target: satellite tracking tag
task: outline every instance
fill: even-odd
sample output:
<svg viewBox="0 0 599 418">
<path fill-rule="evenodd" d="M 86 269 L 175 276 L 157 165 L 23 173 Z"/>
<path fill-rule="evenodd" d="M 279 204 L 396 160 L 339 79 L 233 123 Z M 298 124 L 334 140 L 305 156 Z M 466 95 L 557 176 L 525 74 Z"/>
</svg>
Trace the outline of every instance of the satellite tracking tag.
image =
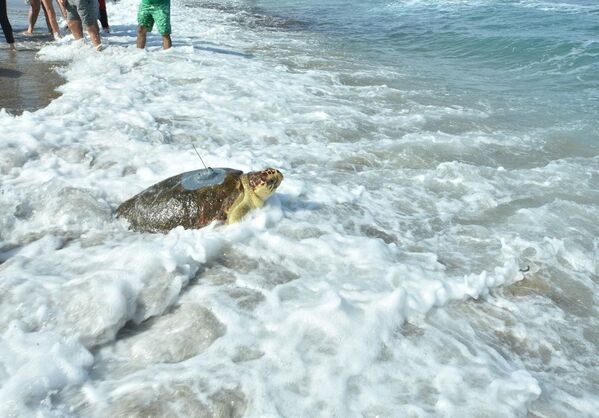
<svg viewBox="0 0 599 418">
<path fill-rule="evenodd" d="M 230 170 L 222 168 L 209 168 L 192 171 L 182 174 L 181 184 L 185 190 L 194 190 L 215 185 L 220 184 L 224 181 L 226 175 Z"/>
</svg>

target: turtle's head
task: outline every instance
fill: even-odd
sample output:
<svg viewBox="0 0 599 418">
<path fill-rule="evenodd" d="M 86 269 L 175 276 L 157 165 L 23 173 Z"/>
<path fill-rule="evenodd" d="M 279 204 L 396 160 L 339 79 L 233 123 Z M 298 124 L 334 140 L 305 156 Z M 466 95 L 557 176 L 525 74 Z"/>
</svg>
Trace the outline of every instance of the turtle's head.
<svg viewBox="0 0 599 418">
<path fill-rule="evenodd" d="M 250 187 L 255 194 L 264 202 L 279 186 L 283 179 L 283 175 L 279 170 L 272 168 L 268 168 L 264 170 L 248 173 L 248 179 Z"/>
</svg>

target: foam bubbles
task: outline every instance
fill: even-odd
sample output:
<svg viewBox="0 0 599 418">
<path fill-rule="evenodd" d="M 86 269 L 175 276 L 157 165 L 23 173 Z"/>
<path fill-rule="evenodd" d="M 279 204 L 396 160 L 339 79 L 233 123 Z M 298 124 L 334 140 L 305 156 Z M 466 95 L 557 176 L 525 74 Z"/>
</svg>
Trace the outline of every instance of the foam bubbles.
<svg viewBox="0 0 599 418">
<path fill-rule="evenodd" d="M 11 322 L 1 336 L 0 355 L 0 378 L 2 382 L 2 388 L 0 392 L 0 413 L 5 416 L 25 416 L 31 414 L 50 412 L 51 405 L 50 398 L 52 394 L 70 387 L 83 383 L 88 378 L 88 371 L 93 362 L 93 356 L 80 344 L 71 338 L 63 338 L 53 332 L 42 332 L 30 333 L 23 329 L 22 325 L 17 322 Z"/>
<path fill-rule="evenodd" d="M 136 1 L 124 0 L 110 8 L 112 32 L 102 53 L 68 40 L 43 47 L 39 59 L 66 60 L 61 96 L 44 109 L 17 117 L 1 112 L 0 199 L 0 325 L 3 330 L 0 363 L 2 413 L 26 416 L 320 416 L 503 416 L 591 414 L 599 404 L 591 385 L 598 346 L 596 333 L 597 197 L 598 159 L 564 140 L 550 145 L 551 128 L 528 129 L 485 98 L 427 84 L 415 70 L 363 62 L 356 56 L 330 47 L 328 34 L 311 32 L 308 23 L 268 17 L 267 10 L 250 10 L 239 2 L 216 6 L 211 3 L 173 4 L 174 48 L 162 53 L 158 34 L 150 33 L 146 52 L 133 48 Z M 286 179 L 267 204 L 236 225 L 212 225 L 200 230 L 175 229 L 166 234 L 139 234 L 114 217 L 114 208 L 134 194 L 171 175 L 202 168 L 190 144 L 195 144 L 208 166 L 255 170 L 270 166 L 281 169 Z M 457 2 L 437 2 L 447 9 Z"/>
<path fill-rule="evenodd" d="M 206 349 L 218 338 L 224 334 L 225 330 L 216 317 L 208 310 L 200 306 L 186 305 L 177 308 L 173 311 L 158 318 L 149 320 L 138 333 L 129 336 L 120 341 L 114 346 L 118 356 L 143 364 L 148 363 L 176 363 L 194 357 Z"/>
</svg>

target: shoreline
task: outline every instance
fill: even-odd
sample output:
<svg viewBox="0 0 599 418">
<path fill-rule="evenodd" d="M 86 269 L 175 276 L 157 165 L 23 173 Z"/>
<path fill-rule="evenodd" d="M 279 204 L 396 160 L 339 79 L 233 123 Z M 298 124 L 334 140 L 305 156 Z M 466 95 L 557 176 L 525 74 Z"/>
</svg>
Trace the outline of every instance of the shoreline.
<svg viewBox="0 0 599 418">
<path fill-rule="evenodd" d="M 55 71 L 56 66 L 61 66 L 62 62 L 49 62 L 36 59 L 37 51 L 53 38 L 47 33 L 43 12 L 40 12 L 34 35 L 30 37 L 20 34 L 27 28 L 27 21 L 28 5 L 22 0 L 8 0 L 7 8 L 14 34 L 17 49 L 16 53 L 9 51 L 8 46 L 2 36 L 0 51 L 0 109 L 4 109 L 12 115 L 19 115 L 26 111 L 34 111 L 45 107 L 53 100 L 62 95 L 56 89 L 64 83 L 64 79 Z"/>
</svg>

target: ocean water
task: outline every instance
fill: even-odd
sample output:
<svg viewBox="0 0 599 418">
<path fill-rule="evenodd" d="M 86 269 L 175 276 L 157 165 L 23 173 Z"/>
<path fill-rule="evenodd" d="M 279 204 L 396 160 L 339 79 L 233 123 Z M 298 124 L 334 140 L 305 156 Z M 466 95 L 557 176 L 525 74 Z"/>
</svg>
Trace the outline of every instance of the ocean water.
<svg viewBox="0 0 599 418">
<path fill-rule="evenodd" d="M 42 109 L 16 116 L 0 110 L 0 417 L 595 417 L 599 408 L 599 6 L 593 1 L 560 0 L 232 1 L 172 0 L 173 49 L 164 52 L 154 31 L 144 52 L 134 49 L 136 0 L 107 5 L 112 29 L 102 54 L 68 39 L 43 47 L 38 59 L 63 62 L 61 96 Z M 165 235 L 134 233 L 112 215 L 120 203 L 158 180 L 202 166 L 193 150 L 194 143 L 208 165 L 249 170 L 277 167 L 286 178 L 267 205 L 233 226 L 212 225 L 200 230 L 176 229 Z"/>
</svg>

